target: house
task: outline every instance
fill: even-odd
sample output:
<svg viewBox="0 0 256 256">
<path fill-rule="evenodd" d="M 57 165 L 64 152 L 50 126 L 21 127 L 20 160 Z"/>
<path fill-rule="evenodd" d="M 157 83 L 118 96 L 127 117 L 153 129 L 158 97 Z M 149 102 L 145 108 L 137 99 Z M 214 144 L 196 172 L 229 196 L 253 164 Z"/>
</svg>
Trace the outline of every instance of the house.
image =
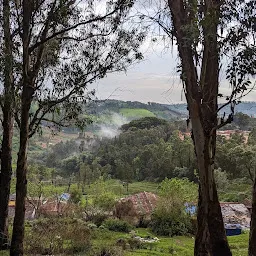
<svg viewBox="0 0 256 256">
<path fill-rule="evenodd" d="M 16 194 L 11 194 L 9 198 L 8 209 L 8 215 L 10 218 L 14 218 L 15 214 L 16 197 Z M 25 219 L 34 219 L 35 215 L 35 210 L 33 206 L 33 205 L 30 204 L 28 200 L 26 200 L 26 204 L 25 205 L 26 209 L 25 214 Z"/>
<path fill-rule="evenodd" d="M 113 213 L 115 217 L 125 220 L 134 225 L 140 225 L 144 222 L 146 222 L 150 220 L 151 219 L 151 215 L 156 205 L 158 197 L 154 194 L 146 191 L 140 193 L 129 196 L 121 199 L 116 203 L 115 208 Z"/>
</svg>

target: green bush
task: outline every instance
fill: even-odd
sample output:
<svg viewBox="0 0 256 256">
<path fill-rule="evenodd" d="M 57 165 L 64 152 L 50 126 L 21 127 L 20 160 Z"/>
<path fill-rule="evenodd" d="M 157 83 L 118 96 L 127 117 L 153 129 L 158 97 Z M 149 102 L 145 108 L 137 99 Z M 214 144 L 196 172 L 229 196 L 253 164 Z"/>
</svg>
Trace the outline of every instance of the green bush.
<svg viewBox="0 0 256 256">
<path fill-rule="evenodd" d="M 130 248 L 131 250 L 142 249 L 143 246 L 141 241 L 137 239 L 133 238 L 129 238 L 128 241 L 127 241 L 130 246 Z"/>
<path fill-rule="evenodd" d="M 71 193 L 69 201 L 73 203 L 78 204 L 82 199 L 82 192 L 80 190 L 76 189 L 75 189 L 71 191 Z"/>
<path fill-rule="evenodd" d="M 101 226 L 103 222 L 107 219 L 108 216 L 106 214 L 102 213 L 98 212 L 100 213 L 97 213 L 94 215 L 90 217 L 90 221 L 92 222 L 99 227 L 100 226 Z"/>
<path fill-rule="evenodd" d="M 170 180 L 166 179 L 161 183 L 160 188 L 160 197 L 157 206 L 152 215 L 150 226 L 153 232 L 158 235 L 171 236 L 180 235 L 184 235 L 190 233 L 194 233 L 192 229 L 192 224 L 190 216 L 185 212 L 185 203 L 192 200 L 195 196 L 196 192 L 196 185 L 186 179 L 179 179 L 175 178 Z"/>
<path fill-rule="evenodd" d="M 123 256 L 124 254 L 124 252 L 122 248 L 118 246 L 102 246 L 104 247 L 97 249 L 99 250 L 93 251 L 88 255 L 93 256 Z"/>
<path fill-rule="evenodd" d="M 158 211 L 153 214 L 150 226 L 153 232 L 158 235 L 168 236 L 172 236 L 185 235 L 193 232 L 192 228 L 192 224 L 189 216 L 185 213 L 178 215 L 174 216 L 167 212 L 162 212 L 162 213 Z"/>
<path fill-rule="evenodd" d="M 124 221 L 117 219 L 108 219 L 104 221 L 103 225 L 108 229 L 112 231 L 121 232 L 127 232 L 127 234 L 130 230 L 131 232 L 132 226 L 130 224 L 125 221 Z"/>
<path fill-rule="evenodd" d="M 113 209 L 114 206 L 116 202 L 115 199 L 115 195 L 112 193 L 106 193 L 105 191 L 105 193 L 98 195 L 97 196 L 94 200 L 94 204 L 98 207 L 103 209 L 107 211 Z"/>
</svg>

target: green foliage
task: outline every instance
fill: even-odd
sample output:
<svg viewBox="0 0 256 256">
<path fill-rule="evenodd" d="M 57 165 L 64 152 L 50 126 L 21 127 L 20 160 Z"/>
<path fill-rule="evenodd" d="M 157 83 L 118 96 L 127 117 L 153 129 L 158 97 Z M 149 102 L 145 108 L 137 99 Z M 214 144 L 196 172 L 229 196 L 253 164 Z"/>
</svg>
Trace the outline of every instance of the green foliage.
<svg viewBox="0 0 256 256">
<path fill-rule="evenodd" d="M 77 189 L 72 189 L 71 194 L 70 192 L 70 197 L 69 201 L 73 203 L 78 204 L 80 201 L 81 203 L 82 198 L 82 194 L 81 190 Z"/>
<path fill-rule="evenodd" d="M 153 213 L 152 218 L 150 225 L 151 228 L 154 233 L 158 235 L 167 236 L 171 236 L 186 235 L 190 233 L 196 232 L 192 230 L 192 226 L 191 221 L 188 216 L 184 213 L 178 213 L 174 214 L 173 211 L 165 211 L 158 209 Z"/>
<path fill-rule="evenodd" d="M 197 186 L 191 182 L 186 179 L 179 179 L 175 178 L 170 180 L 166 178 L 161 184 L 159 192 L 160 198 L 158 202 L 157 206 L 152 215 L 152 219 L 150 225 L 153 232 L 159 235 L 169 236 L 180 235 L 184 235 L 193 232 L 192 227 L 190 216 L 186 213 L 185 208 L 185 202 L 190 202 L 195 200 L 197 193 Z"/>
<path fill-rule="evenodd" d="M 132 227 L 128 222 L 122 220 L 116 219 L 108 219 L 104 221 L 103 224 L 106 228 L 112 231 L 120 232 L 124 232 L 129 233 L 127 232 L 131 231 Z"/>
<path fill-rule="evenodd" d="M 112 210 L 116 201 L 115 199 L 116 197 L 113 193 L 109 192 L 105 192 L 95 197 L 94 201 L 94 205 L 104 210 L 109 211 L 107 210 Z"/>
<path fill-rule="evenodd" d="M 256 155 L 255 146 L 247 144 L 245 144 L 244 139 L 244 135 L 236 133 L 231 136 L 230 140 L 225 140 L 217 143 L 216 158 L 216 166 L 220 168 L 227 173 L 229 179 L 233 179 L 245 177 L 252 180 L 254 179 L 255 171 Z"/>
<path fill-rule="evenodd" d="M 250 133 L 248 139 L 248 145 L 250 145 L 255 146 L 256 144 L 256 128 L 254 127 Z"/>
<path fill-rule="evenodd" d="M 162 119 L 160 119 L 156 117 L 145 117 L 143 118 L 134 120 L 127 124 L 122 125 L 121 128 L 122 131 L 126 131 L 132 128 L 143 129 L 148 129 L 152 127 L 156 127 L 162 125 L 167 125 L 167 121 Z"/>
<path fill-rule="evenodd" d="M 175 203 L 176 198 L 179 202 L 183 203 L 186 202 L 195 202 L 197 199 L 198 187 L 194 182 L 190 182 L 187 178 L 181 179 L 175 178 L 169 179 L 167 178 L 161 182 L 159 191 L 159 195 L 164 198 L 168 198 Z"/>
<path fill-rule="evenodd" d="M 160 181 L 167 177 L 171 178 L 175 176 L 173 172 L 176 167 L 186 168 L 186 174 L 191 180 L 195 180 L 194 171 L 196 164 L 194 154 L 193 145 L 191 139 L 185 136 L 185 138 L 180 138 L 178 131 L 173 131 L 172 126 L 162 125 L 148 129 L 129 130 L 120 134 L 119 137 L 111 140 L 103 141 L 96 155 L 100 159 L 99 162 L 102 166 L 108 165 L 110 167 L 109 171 L 113 178 L 117 178 L 124 181 L 131 181 L 135 180 L 140 181 L 146 179 L 150 181 Z"/>
<path fill-rule="evenodd" d="M 223 171 L 220 170 L 222 169 L 218 169 L 214 170 L 214 176 L 217 188 L 220 192 L 220 190 L 225 190 L 227 187 L 229 182 L 228 180 L 227 173 Z"/>
</svg>

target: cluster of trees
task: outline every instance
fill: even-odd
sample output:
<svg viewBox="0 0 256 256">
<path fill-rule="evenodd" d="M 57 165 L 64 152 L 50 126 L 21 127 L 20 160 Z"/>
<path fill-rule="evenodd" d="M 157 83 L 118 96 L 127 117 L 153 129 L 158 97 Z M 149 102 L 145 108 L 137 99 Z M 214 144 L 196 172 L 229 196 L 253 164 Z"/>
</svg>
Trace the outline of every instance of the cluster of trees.
<svg viewBox="0 0 256 256">
<path fill-rule="evenodd" d="M 227 173 L 229 179 L 246 178 L 252 182 L 253 182 L 255 178 L 256 158 L 256 142 L 255 138 L 256 132 L 255 127 L 249 135 L 246 142 L 246 137 L 242 133 L 238 133 L 231 134 L 230 139 L 225 138 L 227 137 L 221 136 L 217 137 L 217 142 L 216 163 L 216 167 L 219 168 Z"/>
<path fill-rule="evenodd" d="M 112 139 L 105 139 L 98 141 L 98 145 L 93 150 L 87 151 L 81 151 L 80 144 L 74 141 L 61 142 L 53 146 L 48 150 L 39 154 L 33 154 L 33 159 L 30 159 L 30 163 L 55 169 L 55 176 L 69 177 L 73 175 L 81 184 L 90 184 L 102 175 L 129 182 L 146 180 L 157 181 L 161 181 L 166 177 L 170 178 L 177 177 L 185 177 L 192 181 L 198 181 L 195 172 L 197 168 L 196 159 L 194 153 L 193 142 L 191 138 L 178 130 L 180 126 L 177 121 L 169 122 L 153 117 L 140 118 L 122 126 L 120 135 Z M 216 148 L 216 156 L 214 168 L 225 173 L 228 180 L 232 180 L 242 178 L 253 181 L 255 175 L 256 153 L 256 131 L 254 128 L 250 133 L 248 138 L 241 132 L 232 133 L 229 138 L 222 135 L 217 135 Z"/>
<path fill-rule="evenodd" d="M 250 116 L 241 112 L 237 112 L 234 116 L 234 119 L 232 123 L 228 124 L 224 127 L 221 129 L 231 129 L 233 130 L 238 129 L 246 131 L 251 131 L 256 125 L 256 120 L 254 117 L 250 117 Z"/>
<path fill-rule="evenodd" d="M 79 145 L 74 141 L 62 142 L 54 146 L 49 150 L 33 157 L 33 162 L 40 165 L 44 165 L 50 168 L 55 168 L 58 174 L 62 176 L 67 177 L 73 174 L 79 178 L 84 177 L 87 183 L 90 183 L 101 175 L 105 175 L 125 181 L 137 181 L 148 180 L 161 181 L 166 177 L 170 178 L 175 177 L 187 177 L 191 180 L 195 180 L 194 170 L 196 169 L 196 165 L 192 140 L 189 136 L 184 136 L 177 130 L 177 126 L 175 122 L 169 123 L 161 119 L 147 117 L 139 120 L 135 120 L 121 127 L 122 132 L 119 136 L 112 139 L 103 139 L 94 151 L 79 151 Z"/>
</svg>

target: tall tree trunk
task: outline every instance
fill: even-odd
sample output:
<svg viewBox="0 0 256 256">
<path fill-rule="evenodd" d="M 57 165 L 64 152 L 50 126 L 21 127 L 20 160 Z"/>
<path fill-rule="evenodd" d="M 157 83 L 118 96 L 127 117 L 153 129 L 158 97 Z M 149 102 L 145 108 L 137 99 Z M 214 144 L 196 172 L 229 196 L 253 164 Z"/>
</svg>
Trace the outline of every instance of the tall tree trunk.
<svg viewBox="0 0 256 256">
<path fill-rule="evenodd" d="M 198 230 L 195 242 L 195 256 L 230 256 L 231 254 L 227 240 L 220 206 L 217 194 L 216 185 L 214 179 L 214 164 L 216 144 L 217 114 L 218 105 L 217 103 L 219 80 L 219 51 L 217 41 L 217 29 L 219 21 L 220 7 L 221 4 L 219 0 L 205 0 L 203 6 L 198 7 L 197 2 L 190 1 L 178 0 L 170 0 L 168 1 L 172 16 L 173 26 L 173 33 L 177 40 L 178 50 L 182 66 L 182 73 L 186 98 L 187 100 L 190 118 L 192 125 L 192 134 L 198 166 L 200 184 L 199 191 L 198 214 Z M 196 29 L 201 30 L 203 35 L 203 52 L 201 62 L 201 67 L 200 78 L 198 78 L 197 65 L 195 51 L 194 40 L 189 31 L 196 31 Z M 194 21 L 201 15 L 206 19 L 199 25 Z M 203 15 L 197 13 L 203 11 Z"/>
<path fill-rule="evenodd" d="M 3 0 L 3 20 L 4 40 L 5 44 L 4 53 L 4 65 L 5 63 L 4 72 L 4 100 L 2 109 L 3 115 L 3 120 L 2 124 L 3 128 L 3 134 L 1 154 L 1 161 L 0 184 L 0 250 L 5 249 L 9 246 L 8 231 L 8 207 L 10 192 L 10 188 L 12 172 L 12 147 L 13 125 L 13 92 L 13 67 L 12 44 L 10 30 L 10 8 L 8 0 Z"/>
<path fill-rule="evenodd" d="M 10 188 L 12 172 L 12 142 L 13 120 L 11 110 L 3 108 L 3 139 L 2 143 L 1 162 L 0 186 L 0 249 L 5 249 L 9 246 L 8 231 L 8 207 L 10 192 Z"/>
<path fill-rule="evenodd" d="M 250 228 L 249 245 L 248 256 L 256 256 L 256 179 L 255 177 L 254 182 L 252 194 L 252 208 L 251 219 Z"/>
<path fill-rule="evenodd" d="M 21 107 L 20 137 L 20 145 L 18 155 L 16 174 L 17 181 L 16 182 L 16 199 L 15 216 L 13 226 L 13 231 L 12 238 L 10 256 L 16 256 L 23 255 L 24 226 L 25 218 L 25 201 L 27 193 L 27 152 L 29 132 L 29 112 L 31 105 L 34 90 L 27 83 L 23 87 Z"/>
<path fill-rule="evenodd" d="M 23 21 L 22 25 L 23 29 L 22 37 L 23 49 L 23 80 L 21 100 L 20 134 L 20 141 L 17 164 L 16 175 L 16 199 L 15 216 L 14 220 L 10 254 L 12 256 L 18 256 L 23 255 L 24 228 L 25 216 L 25 201 L 27 193 L 27 152 L 29 133 L 29 113 L 34 92 L 35 73 L 30 69 L 29 45 L 30 31 L 30 25 L 33 7 L 33 2 L 30 0 L 23 0 L 22 5 L 23 17 Z"/>
<path fill-rule="evenodd" d="M 195 248 L 194 255 L 199 256 L 228 256 L 232 255 L 229 248 L 224 227 L 223 219 L 219 202 L 217 192 L 215 181 L 214 182 L 212 155 L 212 146 L 215 145 L 216 135 L 209 136 L 205 135 L 205 128 L 200 125 L 201 121 L 196 119 L 193 123 L 193 118 L 192 116 L 193 138 L 195 145 L 199 171 L 200 183 L 199 189 L 198 212 L 197 218 L 198 226 L 195 243 Z"/>
</svg>

